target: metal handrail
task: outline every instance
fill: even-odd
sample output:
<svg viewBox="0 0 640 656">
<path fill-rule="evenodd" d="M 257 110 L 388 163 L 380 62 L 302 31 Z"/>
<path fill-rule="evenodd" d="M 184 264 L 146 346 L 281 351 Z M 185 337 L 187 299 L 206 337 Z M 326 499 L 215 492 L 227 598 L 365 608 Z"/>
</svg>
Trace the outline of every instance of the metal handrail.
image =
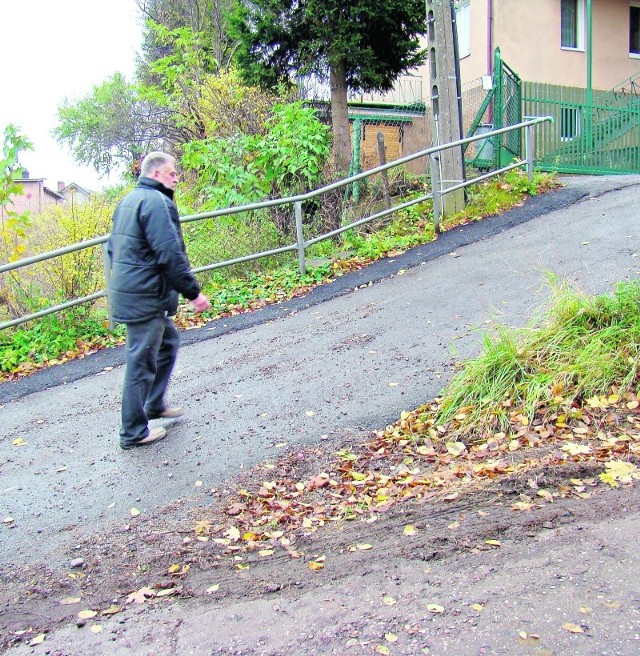
<svg viewBox="0 0 640 656">
<path fill-rule="evenodd" d="M 440 203 L 442 196 L 519 167 L 526 167 L 530 179 L 533 174 L 533 126 L 545 122 L 554 122 L 553 116 L 531 117 L 520 123 L 423 150 L 306 193 L 181 217 L 182 223 L 218 217 L 283 205 L 294 205 L 296 220 L 296 242 L 286 246 L 196 268 L 192 272 L 198 273 L 288 252 L 297 251 L 301 274 L 306 271 L 305 250 L 310 246 L 371 221 L 376 220 L 429 199 L 434 200 L 434 219 L 436 230 L 439 231 Z M 302 234 L 302 204 L 325 193 L 341 188 L 382 172 L 405 164 L 422 157 L 429 157 L 431 162 L 432 191 L 416 198 L 305 241 Z M 444 187 L 439 175 L 438 155 L 443 151 L 519 129 L 526 129 L 525 140 L 525 159 L 516 161 L 509 165 L 465 181 Z M 109 234 L 6 264 L 0 266 L 0 274 L 92 247 L 102 245 L 107 289 L 9 321 L 0 323 L 1 330 L 103 297 L 108 297 L 110 267 L 105 250 Z"/>
</svg>

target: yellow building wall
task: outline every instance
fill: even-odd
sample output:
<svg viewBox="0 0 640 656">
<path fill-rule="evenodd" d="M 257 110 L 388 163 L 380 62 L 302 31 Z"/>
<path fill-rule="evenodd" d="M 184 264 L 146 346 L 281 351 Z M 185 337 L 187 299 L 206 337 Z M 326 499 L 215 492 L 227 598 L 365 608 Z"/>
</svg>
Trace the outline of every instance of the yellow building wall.
<svg viewBox="0 0 640 656">
<path fill-rule="evenodd" d="M 587 87 L 587 54 L 585 50 L 562 49 L 560 45 L 560 0 L 470 0 L 471 24 L 470 55 L 460 60 L 460 71 L 463 85 L 486 75 L 492 69 L 493 55 L 489 53 L 496 47 L 500 48 L 503 59 L 523 80 L 583 88 Z M 593 21 L 592 84 L 593 89 L 609 89 L 640 71 L 640 58 L 629 54 L 629 0 L 592 0 Z M 423 81 L 423 96 L 426 102 L 430 101 L 428 64 L 421 67 L 418 72 Z M 492 4 L 492 49 L 489 42 L 489 9 Z M 585 16 L 584 43 L 586 49 L 587 41 Z"/>
</svg>

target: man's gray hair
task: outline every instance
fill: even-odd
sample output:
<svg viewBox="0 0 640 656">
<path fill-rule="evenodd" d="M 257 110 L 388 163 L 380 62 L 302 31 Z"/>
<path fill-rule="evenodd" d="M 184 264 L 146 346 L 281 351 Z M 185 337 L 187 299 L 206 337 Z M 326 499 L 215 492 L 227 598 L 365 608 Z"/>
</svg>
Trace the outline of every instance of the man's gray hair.
<svg viewBox="0 0 640 656">
<path fill-rule="evenodd" d="M 155 170 L 161 167 L 167 163 L 171 163 L 175 165 L 175 158 L 169 154 L 159 151 L 155 151 L 147 154 L 141 163 L 140 176 L 147 177 Z"/>
</svg>

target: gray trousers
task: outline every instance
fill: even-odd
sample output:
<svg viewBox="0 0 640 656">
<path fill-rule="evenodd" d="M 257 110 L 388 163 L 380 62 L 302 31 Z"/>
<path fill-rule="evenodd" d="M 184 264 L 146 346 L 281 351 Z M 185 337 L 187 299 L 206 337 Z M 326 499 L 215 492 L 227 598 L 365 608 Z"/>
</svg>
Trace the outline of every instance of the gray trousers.
<svg viewBox="0 0 640 656">
<path fill-rule="evenodd" d="M 165 408 L 164 397 L 177 356 L 179 344 L 179 334 L 171 319 L 163 314 L 150 321 L 126 325 L 126 363 L 122 397 L 120 440 L 121 445 L 130 446 L 143 439 L 149 434 L 148 420 L 158 416 Z"/>
</svg>

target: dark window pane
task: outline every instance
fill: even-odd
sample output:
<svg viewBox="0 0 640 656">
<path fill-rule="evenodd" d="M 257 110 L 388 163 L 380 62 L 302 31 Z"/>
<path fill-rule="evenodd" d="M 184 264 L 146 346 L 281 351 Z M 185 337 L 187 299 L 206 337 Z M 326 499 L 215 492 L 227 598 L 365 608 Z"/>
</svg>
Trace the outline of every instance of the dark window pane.
<svg viewBox="0 0 640 656">
<path fill-rule="evenodd" d="M 578 0 L 561 0 L 561 46 L 569 48 L 577 48 L 577 31 L 578 9 Z"/>
<path fill-rule="evenodd" d="M 561 108 L 560 121 L 560 136 L 563 141 L 572 139 L 579 135 L 580 129 L 580 116 L 576 108 L 568 108 Z"/>
<path fill-rule="evenodd" d="M 630 19 L 629 42 L 629 53 L 640 54 L 640 7 L 632 7 L 630 9 Z"/>
</svg>

